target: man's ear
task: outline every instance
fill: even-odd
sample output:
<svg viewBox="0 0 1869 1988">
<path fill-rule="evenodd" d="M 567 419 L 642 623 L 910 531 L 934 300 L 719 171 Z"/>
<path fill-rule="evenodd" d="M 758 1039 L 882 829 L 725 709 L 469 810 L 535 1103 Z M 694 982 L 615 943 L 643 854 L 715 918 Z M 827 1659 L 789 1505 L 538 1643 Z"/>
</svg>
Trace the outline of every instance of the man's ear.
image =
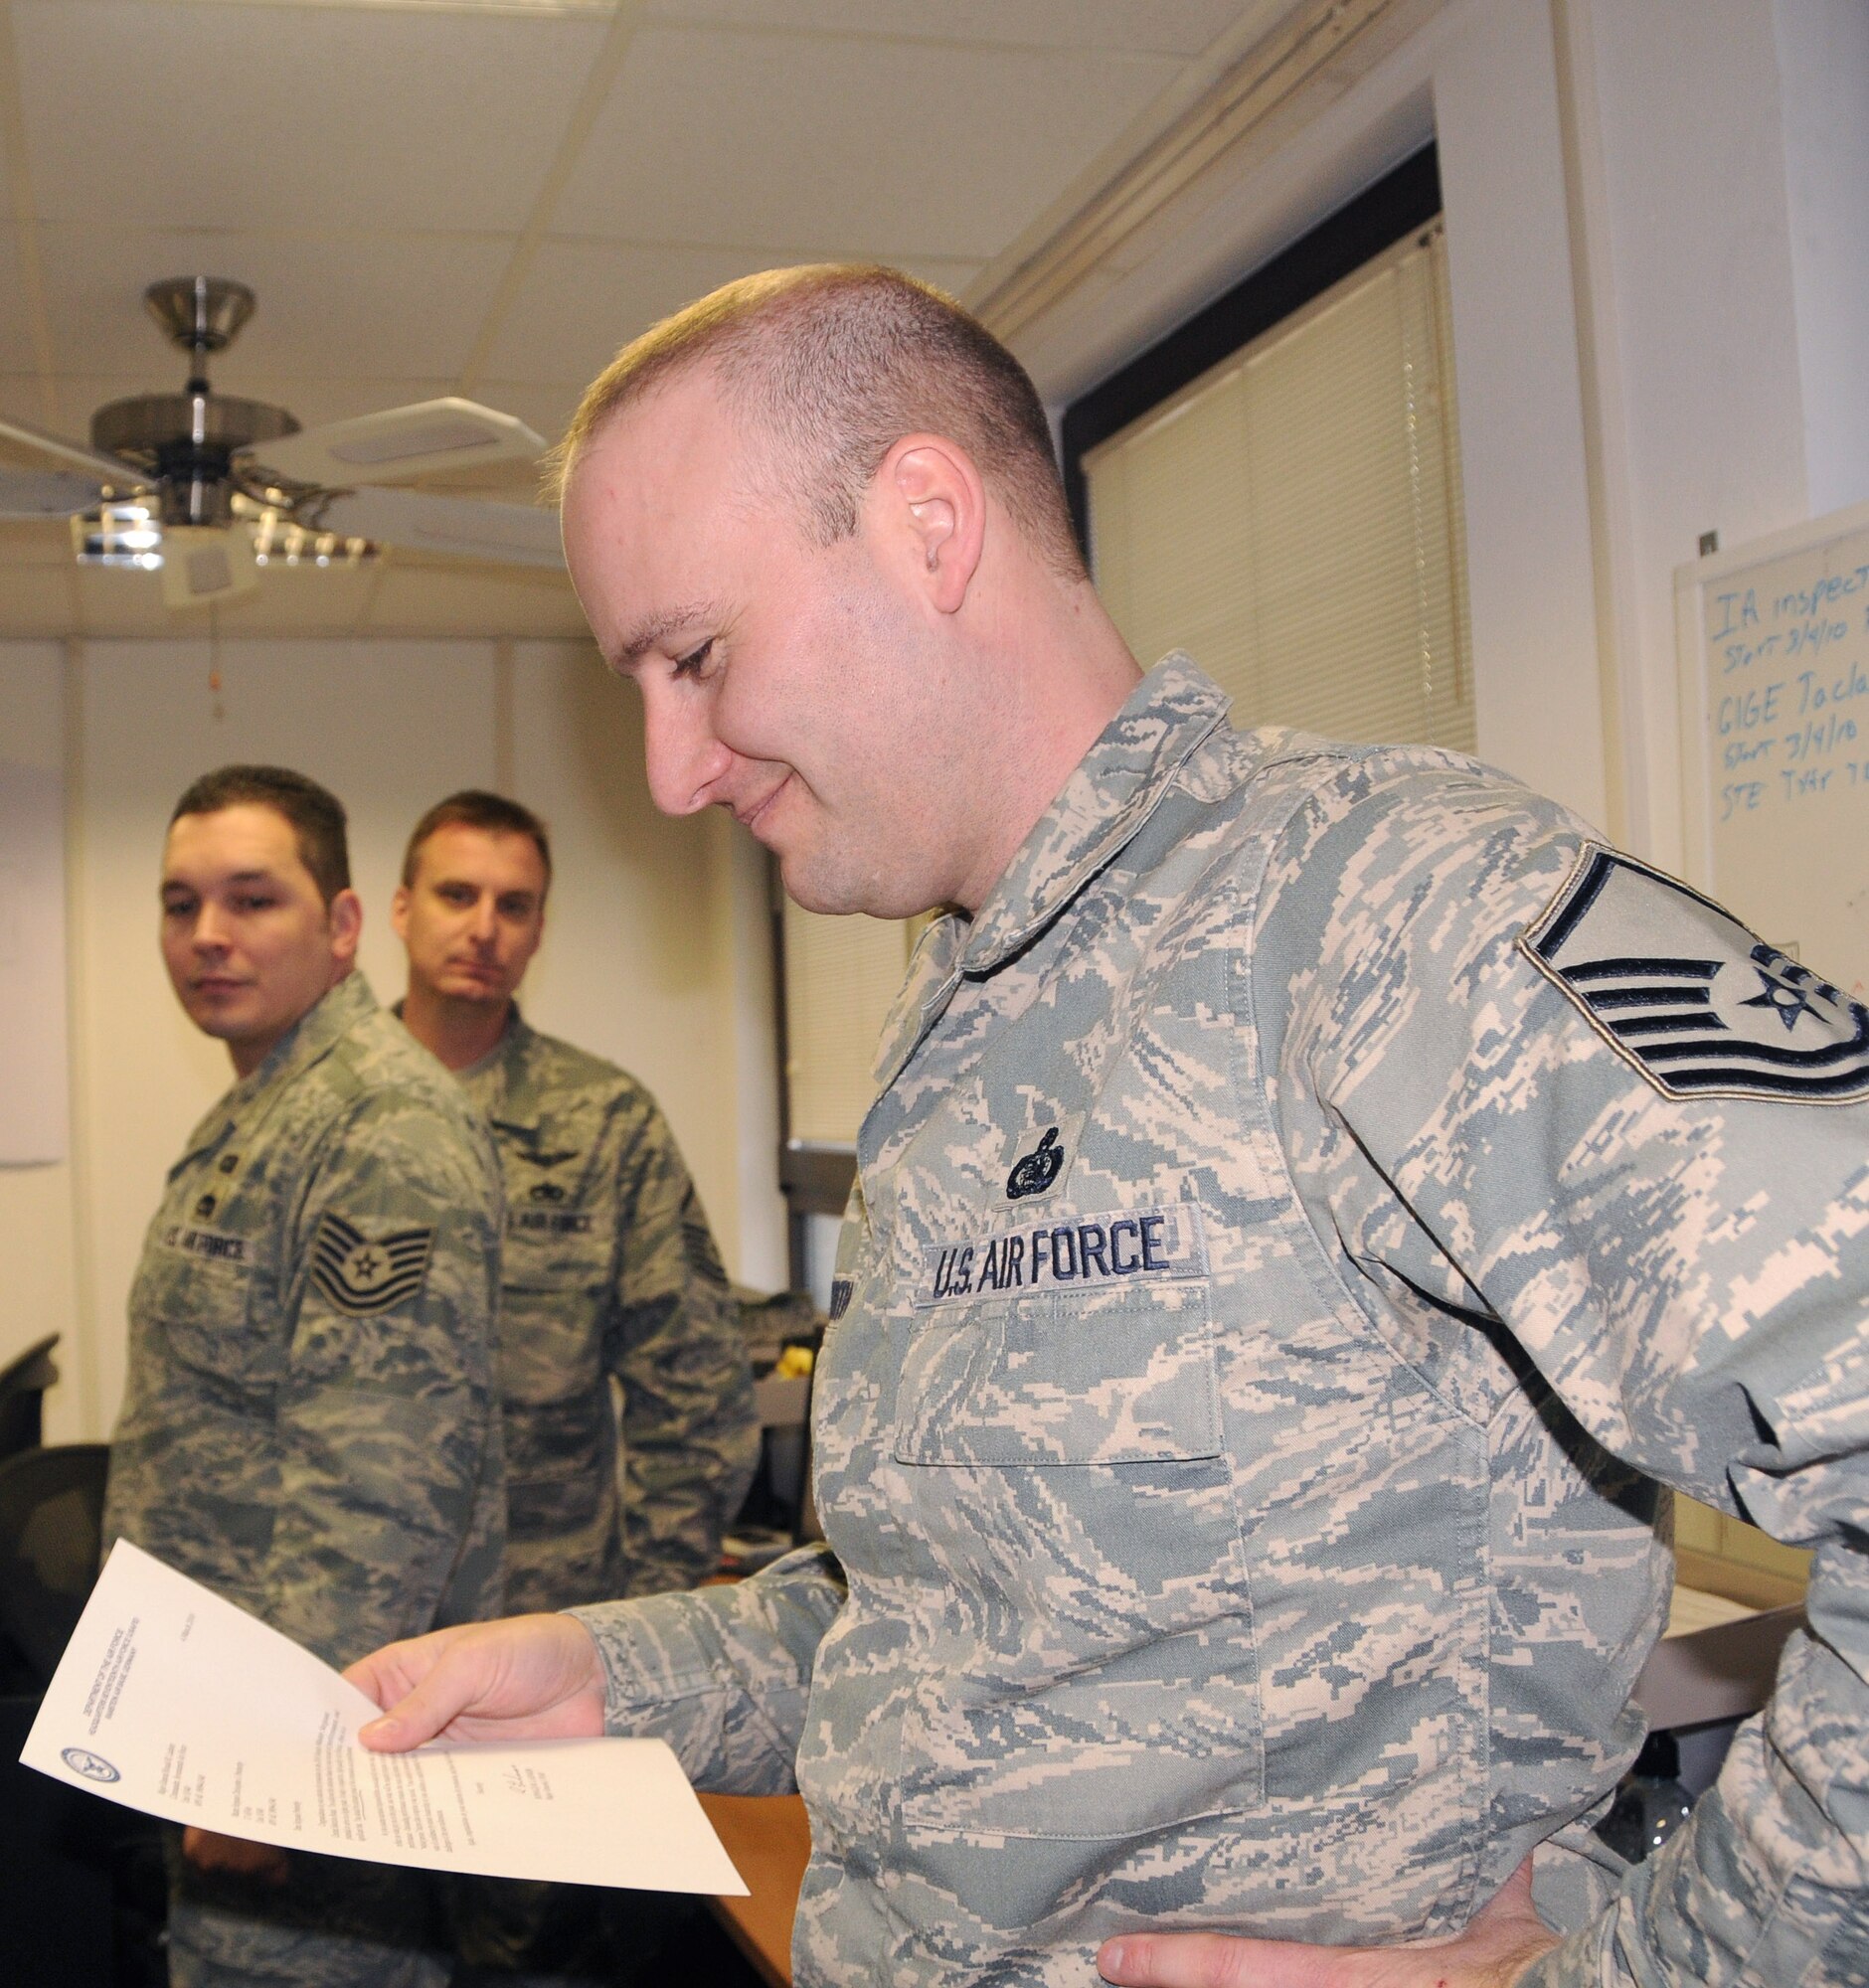
<svg viewBox="0 0 1869 1988">
<path fill-rule="evenodd" d="M 407 884 L 399 884 L 393 894 L 390 911 L 390 921 L 394 934 L 406 942 L 407 938 L 411 893 Z"/>
<path fill-rule="evenodd" d="M 926 597 L 938 611 L 951 614 L 962 606 L 981 561 L 986 529 L 986 500 L 982 479 L 968 453 L 952 441 L 933 434 L 913 434 L 899 439 L 883 462 L 878 479 L 888 522 L 898 528 Z"/>
<path fill-rule="evenodd" d="M 328 918 L 332 955 L 335 962 L 347 971 L 354 964 L 360 940 L 363 917 L 362 902 L 354 890 L 345 889 L 336 895 L 329 906 Z"/>
</svg>

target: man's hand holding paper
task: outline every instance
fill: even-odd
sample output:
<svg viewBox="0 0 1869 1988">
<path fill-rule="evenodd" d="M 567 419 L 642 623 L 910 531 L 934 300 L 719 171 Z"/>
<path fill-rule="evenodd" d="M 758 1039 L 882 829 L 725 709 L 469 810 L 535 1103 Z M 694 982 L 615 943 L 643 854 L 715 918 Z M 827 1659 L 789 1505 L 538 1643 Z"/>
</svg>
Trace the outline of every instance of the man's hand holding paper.
<svg viewBox="0 0 1869 1988">
<path fill-rule="evenodd" d="M 643 1889 L 745 1894 L 671 1752 L 658 1741 L 599 1738 L 602 1696 L 595 1648 L 571 1619 L 533 1616 L 517 1638 L 475 1628 L 445 1631 L 383 1651 L 356 1668 L 377 1692 L 416 1686 L 387 1730 L 375 1698 L 272 1629 L 128 1543 L 118 1542 L 72 1638 L 21 1756 L 28 1766 L 194 1830 L 393 1865 Z M 497 1734 L 502 1743 L 455 1745 L 451 1740 Z M 447 1729 L 450 1739 L 415 1751 L 421 1738 Z M 358 1742 L 369 1724 L 379 1751 Z"/>
<path fill-rule="evenodd" d="M 351 1666 L 343 1675 L 384 1711 L 358 1734 L 365 1746 L 385 1752 L 401 1751 L 437 1738 L 478 1742 L 596 1737 L 603 1732 L 604 1678 L 595 1643 L 574 1617 L 557 1614 L 536 1614 L 452 1627 L 387 1646 Z"/>
</svg>

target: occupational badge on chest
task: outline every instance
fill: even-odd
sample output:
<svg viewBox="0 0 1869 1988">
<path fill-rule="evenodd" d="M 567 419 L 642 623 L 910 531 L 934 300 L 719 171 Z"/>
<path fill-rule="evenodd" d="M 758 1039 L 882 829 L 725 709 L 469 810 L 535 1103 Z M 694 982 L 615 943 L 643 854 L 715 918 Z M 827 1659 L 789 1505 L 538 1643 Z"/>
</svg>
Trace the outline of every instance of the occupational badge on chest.
<svg viewBox="0 0 1869 1988">
<path fill-rule="evenodd" d="M 355 1317 L 385 1312 L 419 1294 L 425 1279 L 435 1233 L 433 1227 L 414 1228 L 371 1239 L 337 1214 L 325 1214 L 314 1236 L 311 1276 L 313 1284 L 338 1309 Z"/>
<path fill-rule="evenodd" d="M 1008 1203 L 1035 1201 L 1055 1193 L 1069 1171 L 1083 1122 L 1081 1113 L 1068 1114 L 1029 1105 L 1026 1122 L 1004 1149 L 1003 1195 Z"/>
</svg>

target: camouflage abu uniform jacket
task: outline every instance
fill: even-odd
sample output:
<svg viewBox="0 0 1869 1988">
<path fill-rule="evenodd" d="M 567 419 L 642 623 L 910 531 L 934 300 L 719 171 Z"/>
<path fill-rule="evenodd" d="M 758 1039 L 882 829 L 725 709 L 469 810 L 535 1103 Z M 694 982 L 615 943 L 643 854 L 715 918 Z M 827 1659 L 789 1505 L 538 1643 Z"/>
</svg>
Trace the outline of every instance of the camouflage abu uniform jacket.
<svg viewBox="0 0 1869 1988">
<path fill-rule="evenodd" d="M 605 1656 L 613 1728 L 664 1734 L 703 1786 L 804 1792 L 814 1839 L 794 1942 L 802 1982 L 1092 1984 L 1100 1939 L 1149 1922 L 1338 1942 L 1449 1936 L 1536 1846 L 1539 1905 L 1574 1935 L 1530 1973 L 1539 1984 L 1862 1981 L 1869 1944 L 1862 1861 L 1869 1822 L 1869 1580 L 1862 1549 L 1869 1206 L 1869 1016 L 1682 889 L 1604 851 L 1563 810 L 1454 755 L 1230 731 L 1219 691 L 1177 657 L 1146 678 L 1036 827 L 978 916 L 931 928 L 886 1038 L 816 1389 L 816 1501 L 830 1541 L 734 1589 L 584 1613 Z M 1670 1567 L 1656 1478 L 1817 1548 L 1810 1638 L 1794 1638 L 1769 1720 L 1749 1726 L 1689 1830 L 1630 1873 L 1587 1829 L 1640 1737 L 1627 1695 L 1661 1619 Z"/>
<path fill-rule="evenodd" d="M 389 1640 L 497 1613 L 503 1495 L 493 1370 L 501 1194 L 492 1143 L 445 1071 L 379 1008 L 362 973 L 354 973 L 323 997 L 257 1069 L 226 1094 L 193 1131 L 149 1230 L 130 1299 L 128 1385 L 111 1451 L 104 1538 L 127 1537 L 340 1666 Z"/>
<path fill-rule="evenodd" d="M 694 1585 L 717 1569 L 722 1531 L 745 1498 L 759 1443 L 746 1342 L 711 1233 L 669 1126 L 647 1091 L 619 1068 L 529 1028 L 516 1013 L 497 1052 L 460 1077 L 492 1125 L 503 1164 L 507 1198 L 500 1373 L 508 1477 L 507 1608 L 518 1611 Z M 622 1387 L 623 1485 L 619 1515 L 616 1420 L 608 1385 L 613 1375 Z"/>
</svg>

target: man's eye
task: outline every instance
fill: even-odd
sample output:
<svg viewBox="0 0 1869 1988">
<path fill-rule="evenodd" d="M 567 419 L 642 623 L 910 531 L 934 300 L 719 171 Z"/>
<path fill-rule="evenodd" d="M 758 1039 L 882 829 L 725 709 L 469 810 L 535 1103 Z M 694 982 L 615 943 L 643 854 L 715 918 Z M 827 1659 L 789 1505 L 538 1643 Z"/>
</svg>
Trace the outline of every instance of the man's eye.
<svg viewBox="0 0 1869 1988">
<path fill-rule="evenodd" d="M 247 894 L 234 897 L 231 902 L 236 910 L 245 912 L 258 911 L 267 908 L 274 902 L 270 897 Z"/>
<path fill-rule="evenodd" d="M 714 647 L 714 638 L 709 638 L 693 650 L 677 659 L 672 672 L 678 677 L 698 677 L 708 660 Z"/>
</svg>

